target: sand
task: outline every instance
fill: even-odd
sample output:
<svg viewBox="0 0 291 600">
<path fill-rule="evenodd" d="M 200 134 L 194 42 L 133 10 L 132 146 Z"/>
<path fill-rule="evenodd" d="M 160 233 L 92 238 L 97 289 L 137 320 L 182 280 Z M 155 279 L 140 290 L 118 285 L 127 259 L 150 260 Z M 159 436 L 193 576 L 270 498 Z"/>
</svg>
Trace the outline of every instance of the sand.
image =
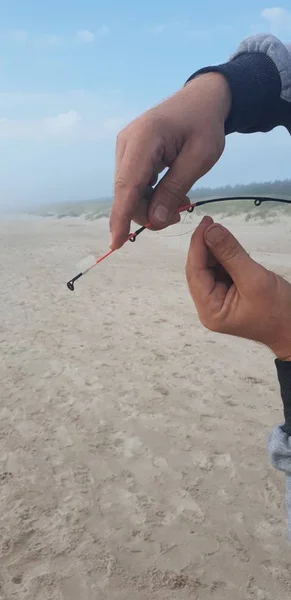
<svg viewBox="0 0 291 600">
<path fill-rule="evenodd" d="M 210 333 L 201 327 L 185 285 L 184 265 L 189 236 L 180 238 L 148 233 L 113 256 L 77 284 L 74 294 L 66 290 L 65 281 L 75 274 L 75 262 L 90 253 L 97 254 L 107 249 L 107 221 L 88 222 L 81 218 L 59 220 L 21 217 L 2 220 L 0 227 L 1 253 L 1 308 L 0 503 L 0 600 L 288 600 L 291 593 L 291 563 L 284 504 L 284 476 L 269 466 L 266 448 L 268 432 L 282 420 L 282 409 L 272 356 L 267 350 L 252 343 Z M 227 222 L 254 256 L 286 276 L 291 276 L 291 219 L 271 226 L 237 220 Z"/>
</svg>

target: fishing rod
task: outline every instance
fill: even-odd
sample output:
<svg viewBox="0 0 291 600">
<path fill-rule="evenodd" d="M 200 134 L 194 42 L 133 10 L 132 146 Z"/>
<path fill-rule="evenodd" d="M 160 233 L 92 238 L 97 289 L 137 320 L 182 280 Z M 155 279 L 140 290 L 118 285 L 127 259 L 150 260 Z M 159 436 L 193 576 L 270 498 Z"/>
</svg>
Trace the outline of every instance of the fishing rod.
<svg viewBox="0 0 291 600">
<path fill-rule="evenodd" d="M 177 209 L 176 214 L 186 211 L 191 214 L 195 208 L 210 204 L 229 201 L 248 200 L 254 200 L 254 204 L 257 208 L 262 204 L 268 202 L 287 204 L 291 204 L 291 199 L 285 199 L 278 197 L 256 196 L 228 196 L 224 197 L 218 197 L 211 199 L 203 200 L 183 206 Z M 67 282 L 67 286 L 70 291 L 74 291 L 76 281 L 89 272 L 100 263 L 112 254 L 116 250 L 110 249 L 100 257 L 96 259 L 93 256 L 93 262 L 86 268 L 85 268 L 69 281 Z M 134 243 L 139 235 L 145 230 L 150 228 L 152 223 L 147 223 L 146 225 L 142 226 L 135 231 L 129 234 L 127 241 Z"/>
</svg>

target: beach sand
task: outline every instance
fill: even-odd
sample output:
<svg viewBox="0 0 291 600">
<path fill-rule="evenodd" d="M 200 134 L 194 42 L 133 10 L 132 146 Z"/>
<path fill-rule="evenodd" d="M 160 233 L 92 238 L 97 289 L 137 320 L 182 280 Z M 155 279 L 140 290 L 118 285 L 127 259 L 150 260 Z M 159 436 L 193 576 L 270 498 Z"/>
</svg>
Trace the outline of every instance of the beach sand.
<svg viewBox="0 0 291 600">
<path fill-rule="evenodd" d="M 76 261 L 90 253 L 99 255 L 108 248 L 108 220 L 89 222 L 82 219 L 49 219 L 16 217 L 3 219 L 0 224 L 1 262 L 1 308 L 0 494 L 0 600 L 288 600 L 291 595 L 291 564 L 284 503 L 284 476 L 270 468 L 265 447 L 270 429 L 282 421 L 282 409 L 273 358 L 267 350 L 250 342 L 212 334 L 201 327 L 185 283 L 184 264 L 190 236 L 175 237 L 148 232 L 109 258 L 76 284 L 75 293 L 68 292 L 65 282 L 76 273 Z M 291 278 L 291 219 L 269 225 L 237 219 L 225 221 L 254 257 L 286 276 Z"/>
</svg>

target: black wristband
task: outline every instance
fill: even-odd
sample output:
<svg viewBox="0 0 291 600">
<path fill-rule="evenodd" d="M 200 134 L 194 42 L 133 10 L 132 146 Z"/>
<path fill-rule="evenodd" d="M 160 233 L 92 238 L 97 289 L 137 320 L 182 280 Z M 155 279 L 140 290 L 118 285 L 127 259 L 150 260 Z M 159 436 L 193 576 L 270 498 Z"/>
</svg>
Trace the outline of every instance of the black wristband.
<svg viewBox="0 0 291 600">
<path fill-rule="evenodd" d="M 217 66 L 211 66 L 201 69 L 192 75 L 186 83 L 201 74 L 212 72 L 218 72 L 226 78 L 230 87 L 232 98 L 232 107 L 225 125 L 226 134 L 237 132 L 243 133 L 264 132 L 269 131 L 279 125 L 284 124 L 285 102 L 280 99 L 281 87 L 281 81 L 279 72 L 273 61 L 265 53 L 253 52 L 240 55 L 231 61 Z"/>
<path fill-rule="evenodd" d="M 291 436 L 291 361 L 282 361 L 276 358 L 275 363 L 277 370 L 278 377 L 281 390 L 281 395 L 283 403 L 284 409 L 285 424 L 282 426 L 282 430 L 290 436 Z"/>
</svg>

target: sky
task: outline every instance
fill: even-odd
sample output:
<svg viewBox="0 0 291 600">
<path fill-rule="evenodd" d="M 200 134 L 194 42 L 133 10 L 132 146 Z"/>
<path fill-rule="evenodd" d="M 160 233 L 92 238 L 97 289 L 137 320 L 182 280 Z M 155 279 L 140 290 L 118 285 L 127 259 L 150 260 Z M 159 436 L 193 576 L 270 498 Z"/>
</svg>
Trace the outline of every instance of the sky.
<svg viewBox="0 0 291 600">
<path fill-rule="evenodd" d="M 190 74 L 200 67 L 226 61 L 244 37 L 257 33 L 273 33 L 286 42 L 291 40 L 291 9 L 286 5 L 267 5 L 265 0 L 246 0 L 242 3 L 228 0 L 211 0 L 197 3 L 192 0 L 148 0 L 142 3 L 135 0 L 82 0 L 50 0 L 49 4 L 36 0 L 0 0 L 1 15 L 0 40 L 0 205 L 11 206 L 45 202 L 87 199 L 111 195 L 113 187 L 116 136 L 123 127 L 137 116 L 181 87 Z M 268 134 L 236 135 L 229 136 L 225 152 L 219 163 L 199 184 L 213 186 L 291 177 L 290 160 L 291 144 L 290 135 L 281 127 Z"/>
</svg>

